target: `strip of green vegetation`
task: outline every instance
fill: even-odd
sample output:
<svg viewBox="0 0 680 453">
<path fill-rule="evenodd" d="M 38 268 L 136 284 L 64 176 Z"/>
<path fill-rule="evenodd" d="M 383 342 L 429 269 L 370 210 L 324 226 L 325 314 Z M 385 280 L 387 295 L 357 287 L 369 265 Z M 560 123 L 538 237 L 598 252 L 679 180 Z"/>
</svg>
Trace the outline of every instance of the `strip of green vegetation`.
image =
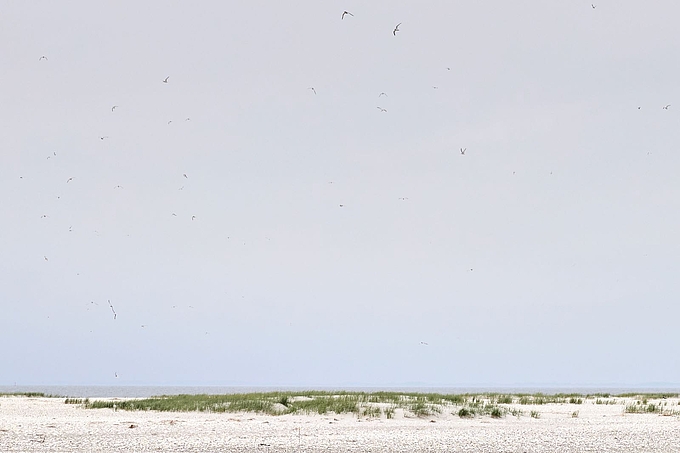
<svg viewBox="0 0 680 453">
<path fill-rule="evenodd" d="M 0 397 L 15 397 L 20 396 L 18 397 L 40 398 L 60 398 L 61 396 L 42 393 L 43 392 L 10 392 L 8 393 L 0 393 Z"/>
<path fill-rule="evenodd" d="M 275 392 L 215 395 L 166 395 L 142 399 L 120 400 L 88 400 L 68 399 L 67 404 L 83 404 L 87 409 L 110 408 L 125 410 L 229 412 L 249 412 L 275 415 L 292 414 L 345 414 L 350 413 L 362 417 L 380 417 L 393 418 L 397 410 L 403 410 L 405 416 L 427 417 L 446 412 L 465 417 L 483 416 L 504 417 L 509 413 L 520 418 L 525 412 L 509 405 L 582 404 L 589 400 L 594 404 L 612 404 L 609 396 L 604 394 L 593 395 L 571 394 L 514 394 L 484 393 L 450 394 L 403 392 L 300 391 L 296 392 Z M 670 394 L 650 394 L 650 398 L 674 396 Z M 532 417 L 540 416 L 537 411 L 529 411 Z M 627 412 L 649 412 L 634 408 Z M 638 405 L 648 403 L 645 397 Z"/>
<path fill-rule="evenodd" d="M 87 404 L 90 402 L 89 398 L 82 399 L 80 398 L 66 398 L 65 400 L 65 404 Z"/>
</svg>

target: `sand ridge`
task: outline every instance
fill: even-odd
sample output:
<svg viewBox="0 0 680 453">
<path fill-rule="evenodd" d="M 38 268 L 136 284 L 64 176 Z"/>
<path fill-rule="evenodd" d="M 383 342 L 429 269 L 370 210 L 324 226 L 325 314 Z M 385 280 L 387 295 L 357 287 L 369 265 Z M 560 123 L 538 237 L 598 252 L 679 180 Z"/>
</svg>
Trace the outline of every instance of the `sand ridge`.
<svg viewBox="0 0 680 453">
<path fill-rule="evenodd" d="M 354 415 L 288 415 L 276 416 L 245 413 L 149 412 L 105 409 L 86 409 L 78 405 L 64 404 L 64 398 L 2 397 L 0 401 L 0 451 L 9 453 L 20 452 L 255 452 L 271 453 L 280 452 L 513 452 L 680 452 L 680 417 L 655 414 L 624 414 L 625 400 L 617 398 L 619 404 L 597 405 L 591 400 L 580 404 L 549 404 L 537 406 L 512 405 L 525 411 L 524 416 L 495 419 L 487 416 L 465 419 L 449 411 L 430 417 L 405 417 L 403 412 L 397 413 L 394 419 L 358 418 Z M 678 399 L 669 399 L 666 403 L 679 409 Z M 529 416 L 531 409 L 541 414 L 538 419 Z"/>
</svg>

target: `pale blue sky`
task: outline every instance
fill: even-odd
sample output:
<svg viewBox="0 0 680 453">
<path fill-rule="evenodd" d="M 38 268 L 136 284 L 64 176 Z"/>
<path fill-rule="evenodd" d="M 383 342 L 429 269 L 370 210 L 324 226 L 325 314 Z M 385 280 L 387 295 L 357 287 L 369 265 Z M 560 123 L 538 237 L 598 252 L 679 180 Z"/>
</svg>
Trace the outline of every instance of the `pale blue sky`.
<svg viewBox="0 0 680 453">
<path fill-rule="evenodd" d="M 170 385 L 192 384 L 297 385 L 633 385 L 679 382 L 677 343 L 680 207 L 680 66 L 677 2 L 599 1 L 548 2 L 350 1 L 237 4 L 180 1 L 74 2 L 5 1 L 0 19 L 0 144 L 0 209 L 1 384 Z"/>
</svg>

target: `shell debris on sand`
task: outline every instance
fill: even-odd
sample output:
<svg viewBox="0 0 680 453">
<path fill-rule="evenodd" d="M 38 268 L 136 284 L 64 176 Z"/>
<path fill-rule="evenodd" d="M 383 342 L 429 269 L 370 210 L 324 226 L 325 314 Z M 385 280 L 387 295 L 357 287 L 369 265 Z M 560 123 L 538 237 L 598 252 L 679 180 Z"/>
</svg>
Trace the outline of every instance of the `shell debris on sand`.
<svg viewBox="0 0 680 453">
<path fill-rule="evenodd" d="M 610 452 L 680 452 L 680 417 L 646 413 L 634 414 L 624 413 L 626 401 L 619 397 L 617 404 L 596 404 L 591 398 L 580 404 L 509 405 L 524 411 L 522 416 L 460 418 L 453 409 L 425 417 L 406 417 L 403 411 L 396 413 L 394 419 L 358 417 L 354 415 L 261 415 L 246 413 L 165 412 L 88 409 L 76 404 L 64 404 L 64 398 L 32 398 L 11 396 L 0 398 L 0 451 L 4 453 L 19 452 L 181 452 L 248 452 L 265 451 L 259 445 L 266 444 L 269 452 L 348 452 L 382 451 L 387 452 L 453 451 L 458 452 L 579 452 L 587 451 Z M 680 408 L 678 398 L 668 400 L 669 407 Z M 540 411 L 540 418 L 529 417 L 530 410 Z"/>
</svg>

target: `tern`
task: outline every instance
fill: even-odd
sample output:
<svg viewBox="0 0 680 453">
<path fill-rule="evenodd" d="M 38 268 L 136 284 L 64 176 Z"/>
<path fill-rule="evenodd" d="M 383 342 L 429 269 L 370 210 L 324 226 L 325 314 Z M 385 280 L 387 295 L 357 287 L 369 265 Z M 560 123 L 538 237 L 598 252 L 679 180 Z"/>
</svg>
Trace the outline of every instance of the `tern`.
<svg viewBox="0 0 680 453">
<path fill-rule="evenodd" d="M 102 139 L 102 141 L 109 138 L 109 136 L 100 136 L 101 137 L 99 137 L 101 141 Z"/>
<path fill-rule="evenodd" d="M 402 24 L 400 23 L 396 25 L 393 31 L 393 35 L 396 36 L 396 32 L 400 31 L 399 28 L 399 26 Z"/>
<path fill-rule="evenodd" d="M 74 177 L 71 177 L 67 179 L 66 183 L 68 183 L 74 179 Z"/>
<path fill-rule="evenodd" d="M 167 76 L 163 81 L 163 83 L 168 83 L 169 76 Z"/>
<path fill-rule="evenodd" d="M 47 57 L 43 55 L 43 57 L 42 55 L 39 59 L 39 61 L 43 60 L 43 59 L 47 61 L 48 60 Z"/>
<path fill-rule="evenodd" d="M 119 106 L 116 105 L 112 106 L 111 110 L 112 112 Z"/>
<path fill-rule="evenodd" d="M 663 108 L 663 109 L 668 110 L 671 105 L 669 103 L 667 106 L 666 104 Z"/>
<path fill-rule="evenodd" d="M 315 95 L 317 94 L 314 87 L 309 87 L 308 89 L 312 91 Z"/>
<path fill-rule="evenodd" d="M 461 155 L 465 155 L 465 153 L 467 149 L 468 148 L 460 148 L 460 153 Z"/>
<path fill-rule="evenodd" d="M 112 304 L 111 303 L 109 299 L 108 302 L 108 303 L 112 311 L 113 315 L 113 316 L 114 321 L 117 317 L 117 315 Z"/>
<path fill-rule="evenodd" d="M 378 106 L 377 108 L 382 112 L 387 112 L 387 109 L 383 108 Z"/>
<path fill-rule="evenodd" d="M 344 11 L 342 14 L 341 19 L 344 19 L 345 15 L 355 16 L 350 12 L 348 11 Z"/>
<path fill-rule="evenodd" d="M 383 96 L 383 95 L 387 97 L 387 94 L 385 92 L 381 92 L 379 95 L 379 97 Z"/>
</svg>

